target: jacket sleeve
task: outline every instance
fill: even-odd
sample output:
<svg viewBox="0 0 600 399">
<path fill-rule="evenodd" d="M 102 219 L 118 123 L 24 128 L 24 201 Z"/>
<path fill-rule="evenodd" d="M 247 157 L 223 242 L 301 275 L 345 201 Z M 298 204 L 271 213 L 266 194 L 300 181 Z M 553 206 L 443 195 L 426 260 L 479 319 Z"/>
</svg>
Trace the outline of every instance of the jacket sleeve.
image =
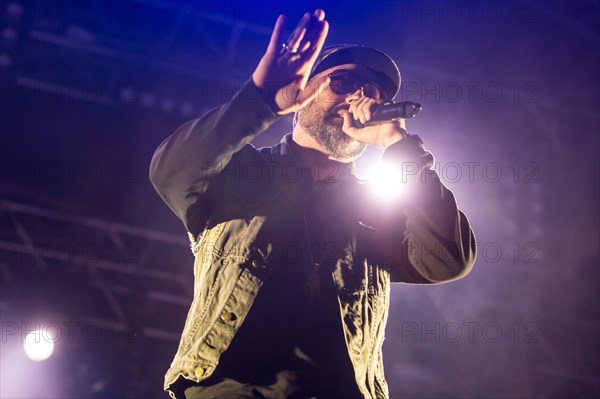
<svg viewBox="0 0 600 399">
<path fill-rule="evenodd" d="M 249 143 L 254 137 L 263 131 L 278 118 L 262 98 L 260 91 L 250 78 L 233 97 L 231 101 L 208 112 L 200 118 L 185 123 L 159 145 L 152 158 L 149 173 L 151 182 L 158 193 L 171 209 L 183 222 L 189 232 L 196 235 L 203 229 L 206 214 L 210 212 L 212 191 L 217 181 L 216 177 L 231 161 L 233 157 L 251 156 L 257 152 Z"/>
<path fill-rule="evenodd" d="M 391 268 L 391 281 L 421 284 L 443 283 L 461 278 L 470 273 L 476 258 L 476 248 L 474 234 L 465 215 L 458 209 L 453 193 L 442 184 L 436 171 L 431 168 L 433 164 L 433 156 L 423 148 L 423 143 L 418 136 L 411 135 L 387 148 L 382 157 L 383 163 L 396 171 L 395 175 L 403 181 L 398 183 L 405 185 L 405 195 L 388 210 L 384 218 L 380 219 L 379 228 L 384 247 L 384 253 Z"/>
</svg>

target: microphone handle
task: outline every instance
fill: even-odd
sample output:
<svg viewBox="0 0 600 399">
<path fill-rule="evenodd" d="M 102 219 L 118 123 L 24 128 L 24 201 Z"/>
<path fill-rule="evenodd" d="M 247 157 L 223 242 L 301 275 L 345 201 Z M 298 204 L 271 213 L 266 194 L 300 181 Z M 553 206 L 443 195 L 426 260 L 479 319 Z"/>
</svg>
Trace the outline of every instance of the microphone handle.
<svg viewBox="0 0 600 399">
<path fill-rule="evenodd" d="M 371 120 L 370 120 L 364 124 L 357 120 L 353 119 L 354 124 L 359 128 L 391 122 L 400 119 L 408 119 L 414 117 L 422 108 L 421 104 L 406 101 L 404 102 L 382 105 L 374 110 L 372 114 Z"/>
</svg>

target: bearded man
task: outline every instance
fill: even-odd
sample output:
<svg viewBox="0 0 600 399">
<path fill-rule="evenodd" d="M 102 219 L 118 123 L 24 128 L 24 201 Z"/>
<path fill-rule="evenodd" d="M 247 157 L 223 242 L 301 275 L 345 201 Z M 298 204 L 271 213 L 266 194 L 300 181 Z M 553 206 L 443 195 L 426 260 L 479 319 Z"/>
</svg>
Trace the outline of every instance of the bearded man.
<svg viewBox="0 0 600 399">
<path fill-rule="evenodd" d="M 195 286 L 194 297 L 177 352 L 165 378 L 165 388 L 173 398 L 389 398 L 383 367 L 382 347 L 389 308 L 391 283 L 434 284 L 457 280 L 469 273 L 475 261 L 475 239 L 465 215 L 458 209 L 453 196 L 431 168 L 433 159 L 418 136 L 408 134 L 402 120 L 367 126 L 376 108 L 392 101 L 400 86 L 400 74 L 394 61 L 380 50 L 358 45 L 337 45 L 322 49 L 329 27 L 322 9 L 305 14 L 287 41 L 280 40 L 285 17 L 278 17 L 268 48 L 252 76 L 231 101 L 182 126 L 158 147 L 151 162 L 150 178 L 158 193 L 183 222 L 193 245 Z M 383 149 L 382 161 L 398 174 L 389 185 L 406 185 L 411 194 L 382 204 L 368 194 L 369 184 L 355 178 L 353 163 L 369 143 Z M 294 113 L 294 129 L 275 146 L 258 149 L 248 143 L 281 116 Z"/>
</svg>

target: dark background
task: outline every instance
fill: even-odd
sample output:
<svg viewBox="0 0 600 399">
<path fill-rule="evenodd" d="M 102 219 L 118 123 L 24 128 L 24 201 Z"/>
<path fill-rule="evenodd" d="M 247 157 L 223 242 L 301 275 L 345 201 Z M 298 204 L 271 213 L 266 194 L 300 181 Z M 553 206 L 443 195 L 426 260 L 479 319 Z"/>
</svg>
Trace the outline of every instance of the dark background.
<svg viewBox="0 0 600 399">
<path fill-rule="evenodd" d="M 327 43 L 362 43 L 388 52 L 398 62 L 404 84 L 397 99 L 422 102 L 424 111 L 407 125 L 436 157 L 436 168 L 472 223 L 480 248 L 474 271 L 460 282 L 432 287 L 395 285 L 383 354 L 392 398 L 586 398 L 600 395 L 598 231 L 598 176 L 600 3 L 596 1 L 323 1 L 319 2 L 142 0 L 120 1 L 37 1 L 0 1 L 0 320 L 2 324 L 0 391 L 1 397 L 163 397 L 162 378 L 175 352 L 192 294 L 192 258 L 183 226 L 154 192 L 146 174 L 155 147 L 182 123 L 227 100 L 251 74 L 266 47 L 277 14 L 286 13 L 288 33 L 305 11 L 323 8 L 331 25 Z M 36 364 L 26 359 L 19 341 L 35 327 L 60 333 L 52 359 Z M 291 118 L 283 118 L 254 140 L 257 146 L 272 145 L 291 130 Z M 357 163 L 357 173 L 364 176 L 381 152 L 369 149 Z"/>
</svg>

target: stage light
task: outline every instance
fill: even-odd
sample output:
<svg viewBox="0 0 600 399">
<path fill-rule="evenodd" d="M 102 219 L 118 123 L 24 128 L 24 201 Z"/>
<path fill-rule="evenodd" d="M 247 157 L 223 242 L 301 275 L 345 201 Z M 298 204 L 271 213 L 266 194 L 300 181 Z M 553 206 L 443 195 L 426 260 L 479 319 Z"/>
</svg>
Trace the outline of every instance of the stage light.
<svg viewBox="0 0 600 399">
<path fill-rule="evenodd" d="M 372 192 L 379 199 L 386 201 L 390 201 L 400 197 L 404 194 L 406 186 L 404 185 L 397 169 L 383 163 L 380 163 L 372 168 L 368 178 Z"/>
<path fill-rule="evenodd" d="M 47 360 L 52 354 L 54 350 L 54 340 L 45 333 L 45 331 L 39 330 L 35 330 L 28 333 L 25 338 L 23 345 L 24 345 L 24 350 L 29 359 L 38 362 Z"/>
</svg>

